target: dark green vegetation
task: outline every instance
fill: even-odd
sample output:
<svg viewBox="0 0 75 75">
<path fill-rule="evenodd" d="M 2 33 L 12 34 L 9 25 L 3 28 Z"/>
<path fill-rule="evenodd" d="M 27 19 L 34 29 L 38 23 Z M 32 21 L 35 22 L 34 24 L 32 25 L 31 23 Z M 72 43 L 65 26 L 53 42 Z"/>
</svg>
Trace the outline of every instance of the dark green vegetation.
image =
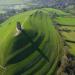
<svg viewBox="0 0 75 75">
<path fill-rule="evenodd" d="M 5 22 L 1 24 L 0 31 L 0 75 L 56 75 L 56 72 L 58 68 L 57 66 L 58 64 L 58 60 L 59 62 L 64 53 L 64 47 L 63 42 L 61 38 L 61 36 L 58 31 L 59 28 L 63 26 L 63 24 L 67 25 L 68 24 L 68 20 L 66 23 L 66 24 L 65 23 L 66 22 L 62 22 L 62 19 L 66 19 L 61 17 L 65 15 L 67 16 L 71 14 L 68 14 L 61 11 L 49 8 L 44 8 L 42 9 L 38 9 L 30 11 L 25 12 L 12 17 Z M 17 33 L 16 29 L 16 25 L 17 21 L 20 21 L 22 24 L 24 28 L 24 29 L 19 35 L 15 36 L 16 32 Z M 59 20 L 61 20 L 62 25 L 62 26 L 57 26 L 54 22 L 56 21 L 57 24 L 61 25 Z M 75 55 L 75 51 L 71 49 L 70 52 L 71 53 L 74 55 Z M 59 27 L 58 29 L 56 28 Z M 66 36 L 65 38 L 67 38 Z M 71 39 L 70 37 L 69 39 Z M 73 39 L 72 41 L 74 41 Z M 54 16 L 55 15 L 57 16 Z M 74 23 L 73 24 L 74 26 Z"/>
</svg>

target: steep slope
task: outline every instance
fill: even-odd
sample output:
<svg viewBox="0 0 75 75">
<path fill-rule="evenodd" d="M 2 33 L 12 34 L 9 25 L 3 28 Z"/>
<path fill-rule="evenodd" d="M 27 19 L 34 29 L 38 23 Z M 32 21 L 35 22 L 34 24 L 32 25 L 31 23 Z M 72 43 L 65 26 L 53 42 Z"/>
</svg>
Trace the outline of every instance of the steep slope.
<svg viewBox="0 0 75 75">
<path fill-rule="evenodd" d="M 70 16 L 64 17 L 66 16 L 62 17 L 57 17 L 55 20 L 57 23 L 59 31 L 63 37 L 65 42 L 68 44 L 69 48 L 69 52 L 73 55 L 75 56 L 75 34 L 74 36 L 75 32 L 75 17 L 74 16 Z"/>
<path fill-rule="evenodd" d="M 2 27 L 0 29 L 0 70 L 1 68 L 0 72 L 0 75 L 54 75 L 57 69 L 57 63 L 60 59 L 63 54 L 63 44 L 61 40 L 60 36 L 54 26 L 51 19 L 50 18 L 47 11 L 40 9 L 42 10 L 34 10 L 19 14 L 13 17 L 12 17 L 8 20 L 2 24 L 1 23 Z M 24 30 L 19 35 L 15 36 L 16 32 L 17 34 L 16 28 L 16 24 L 19 20 L 23 26 Z"/>
</svg>

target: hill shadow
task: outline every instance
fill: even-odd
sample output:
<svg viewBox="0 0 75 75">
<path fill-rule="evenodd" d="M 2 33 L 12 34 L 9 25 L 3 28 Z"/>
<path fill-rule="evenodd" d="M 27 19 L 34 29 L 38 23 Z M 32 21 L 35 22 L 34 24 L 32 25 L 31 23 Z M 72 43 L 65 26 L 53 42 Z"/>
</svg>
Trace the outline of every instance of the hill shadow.
<svg viewBox="0 0 75 75">
<path fill-rule="evenodd" d="M 34 52 L 37 51 L 38 51 L 45 60 L 49 62 L 49 59 L 48 58 L 39 47 L 43 40 L 44 40 L 44 36 L 46 35 L 40 35 L 37 40 L 37 41 L 34 42 L 33 39 L 35 39 L 31 36 L 29 36 L 28 32 L 24 30 L 22 30 L 20 36 L 19 34 L 16 38 L 15 36 L 16 39 L 14 43 L 12 49 L 13 47 L 13 49 L 12 53 L 16 51 L 21 50 L 21 52 L 17 54 L 7 61 L 6 65 L 5 66 L 9 65 L 10 64 L 14 64 L 19 62 L 23 60 L 24 59 L 25 59 Z M 31 45 L 25 49 L 26 48 L 21 48 L 24 47 L 25 47 L 26 44 L 30 43 L 31 43 Z M 38 34 L 36 32 L 34 37 Z M 29 32 L 31 32 L 30 30 Z"/>
</svg>

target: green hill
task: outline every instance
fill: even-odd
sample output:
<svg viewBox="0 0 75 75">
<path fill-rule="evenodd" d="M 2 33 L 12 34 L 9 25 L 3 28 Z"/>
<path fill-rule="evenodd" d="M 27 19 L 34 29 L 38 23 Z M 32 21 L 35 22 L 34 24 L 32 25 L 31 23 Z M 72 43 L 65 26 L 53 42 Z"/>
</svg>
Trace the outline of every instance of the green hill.
<svg viewBox="0 0 75 75">
<path fill-rule="evenodd" d="M 69 48 L 69 52 L 73 55 L 75 56 L 75 34 L 74 36 L 75 32 L 75 17 L 74 16 L 70 16 L 68 17 L 59 17 L 55 20 L 59 25 L 58 30 L 59 28 L 60 32 L 64 38 L 65 42 L 68 44 Z"/>
<path fill-rule="evenodd" d="M 40 9 L 36 10 L 30 11 L 20 14 L 19 14 L 15 16 L 10 18 L 10 19 L 3 23 L 1 28 L 0 29 L 1 33 L 0 31 L 0 65 L 6 68 L 2 70 L 0 74 L 9 75 L 33 75 L 33 74 L 37 75 L 41 75 L 46 74 L 51 75 L 55 73 L 55 69 L 58 67 L 56 67 L 60 57 L 62 56 L 63 52 L 62 47 L 63 49 L 63 45 L 61 41 L 60 37 L 58 33 L 53 25 L 52 21 L 49 16 L 48 14 L 49 13 L 44 10 L 38 10 Z M 17 32 L 16 29 L 16 25 L 17 21 L 20 21 L 22 24 L 24 28 L 24 32 L 21 33 L 17 36 L 15 36 L 16 32 Z"/>
<path fill-rule="evenodd" d="M 16 15 L 8 19 L 8 20 L 1 24 L 0 31 L 0 74 L 3 75 L 56 75 L 56 72 L 58 68 L 57 66 L 60 59 L 63 55 L 64 51 L 63 49 L 64 47 L 63 43 L 62 38 L 59 34 L 57 27 L 54 23 L 55 22 L 59 24 L 60 24 L 59 28 L 62 29 L 61 26 L 62 24 L 62 27 L 64 22 L 65 23 L 62 18 L 66 15 L 66 16 L 71 15 L 62 11 L 50 8 L 44 8 L 42 9 L 38 9 L 29 11 L 19 14 Z M 19 20 L 23 26 L 24 30 L 18 35 L 16 35 L 17 31 L 16 30 L 16 24 Z M 71 53 L 74 55 L 75 51 L 71 49 L 70 52 Z M 66 22 L 67 24 L 68 22 L 68 21 Z M 61 25 L 60 23 L 58 22 L 61 22 Z M 66 39 L 68 38 L 66 37 L 65 37 Z M 61 34 L 63 33 L 62 31 Z M 70 23 L 72 23 L 71 21 Z M 54 16 L 55 15 L 57 16 Z M 73 24 L 74 26 L 74 23 Z"/>
</svg>

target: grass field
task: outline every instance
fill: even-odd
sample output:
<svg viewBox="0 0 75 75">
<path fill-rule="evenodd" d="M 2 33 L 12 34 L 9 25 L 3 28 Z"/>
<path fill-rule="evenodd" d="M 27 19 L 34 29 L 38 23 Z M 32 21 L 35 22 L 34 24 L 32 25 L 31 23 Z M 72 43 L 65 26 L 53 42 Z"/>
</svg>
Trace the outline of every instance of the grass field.
<svg viewBox="0 0 75 75">
<path fill-rule="evenodd" d="M 74 18 L 71 18 L 69 21 L 66 20 L 64 19 L 64 21 L 62 20 L 64 22 L 64 26 L 63 23 L 61 22 L 60 26 L 59 27 L 60 32 L 64 38 L 66 40 L 67 44 L 70 46 L 70 49 L 69 50 L 71 54 L 73 54 L 75 56 L 75 25 L 73 20 L 74 20 Z M 73 21 L 72 23 L 70 21 Z M 64 21 L 65 21 L 65 22 Z M 69 23 L 68 22 L 69 22 Z M 67 24 L 68 23 L 68 24 Z"/>
<path fill-rule="evenodd" d="M 62 37 L 60 36 L 58 31 L 55 26 L 53 22 L 53 20 L 50 15 L 52 14 L 53 16 L 56 12 L 56 14 L 61 17 L 57 17 L 57 16 L 53 19 L 58 23 L 60 23 L 59 29 L 67 28 L 73 30 L 75 29 L 70 26 L 67 24 L 69 24 L 74 26 L 75 22 L 74 23 L 75 18 L 66 18 L 66 19 L 61 16 L 65 15 L 69 15 L 68 13 L 62 12 L 62 11 L 50 8 L 42 8 L 44 9 L 39 9 L 33 10 L 18 14 L 8 19 L 8 20 L 1 24 L 0 31 L 0 66 L 3 66 L 1 67 L 0 68 L 0 75 L 56 75 L 56 72 L 58 68 L 58 66 L 57 68 L 58 62 L 62 56 L 64 52 L 63 47 L 63 43 L 61 39 Z M 68 32 L 61 31 L 61 34 L 66 37 L 64 38 L 73 41 L 75 40 L 74 37 L 74 32 L 66 33 Z M 23 26 L 24 30 L 19 35 L 15 36 L 16 32 L 17 34 L 16 28 L 16 24 L 19 20 Z M 71 54 L 75 55 L 74 44 L 73 46 L 70 42 L 69 45 L 71 46 L 69 51 L 70 51 Z M 64 26 L 62 25 L 66 25 L 65 26 Z M 71 21 L 72 19 L 72 23 Z M 66 20 L 68 21 L 65 21 Z"/>
<path fill-rule="evenodd" d="M 75 17 L 70 17 L 66 16 L 68 17 L 57 17 L 56 22 L 57 22 L 62 25 L 69 25 L 73 26 L 74 25 L 75 27 Z"/>
<path fill-rule="evenodd" d="M 4 73 L 4 74 L 5 75 L 29 75 L 33 74 L 37 75 L 46 74 L 50 75 L 55 73 L 56 65 L 57 67 L 58 58 L 61 57 L 61 56 L 63 52 L 62 47 L 63 49 L 63 45 L 62 43 L 59 35 L 57 31 L 53 25 L 53 24 L 48 14 L 49 13 L 43 10 L 39 10 L 39 9 L 37 10 L 29 11 L 21 14 L 15 15 L 17 16 L 12 17 L 8 20 L 2 24 L 1 23 L 2 27 L 0 29 L 1 33 L 0 31 L 0 61 L 1 59 L 0 64 L 6 68 L 5 71 L 5 73 L 4 70 L 3 69 L 1 73 Z M 16 25 L 17 21 L 20 21 L 21 22 L 23 26 L 25 31 L 19 35 L 18 36 L 14 36 L 16 33 Z M 28 35 L 25 34 L 27 33 Z M 30 37 L 27 37 L 28 36 Z"/>
</svg>

